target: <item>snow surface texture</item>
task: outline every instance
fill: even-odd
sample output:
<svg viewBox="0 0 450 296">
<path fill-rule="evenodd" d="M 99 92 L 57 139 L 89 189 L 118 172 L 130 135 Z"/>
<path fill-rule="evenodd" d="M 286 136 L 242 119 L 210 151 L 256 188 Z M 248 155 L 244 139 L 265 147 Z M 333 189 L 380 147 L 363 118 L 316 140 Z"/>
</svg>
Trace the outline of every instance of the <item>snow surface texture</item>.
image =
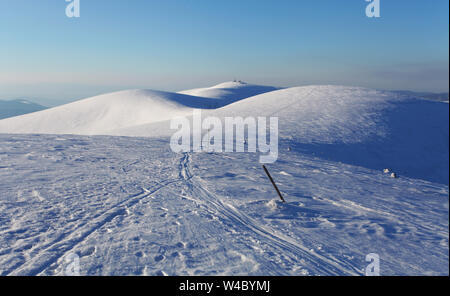
<svg viewBox="0 0 450 296">
<path fill-rule="evenodd" d="M 361 88 L 330 86 L 311 86 L 271 91 L 229 104 L 227 96 L 206 98 L 152 91 L 128 91 L 100 96 L 40 112 L 0 121 L 0 138 L 0 275 L 63 275 L 67 264 L 64 259 L 73 254 L 80 256 L 81 275 L 362 275 L 366 266 L 365 256 L 370 253 L 380 254 L 382 275 L 449 275 L 448 223 L 449 219 L 448 156 L 448 105 Z M 278 116 L 280 128 L 280 153 L 278 161 L 268 167 L 287 201 L 282 205 L 258 162 L 258 153 L 173 153 L 170 149 L 168 120 L 174 116 L 191 114 L 193 108 L 203 108 L 203 116 Z M 385 167 L 391 169 L 400 176 L 395 180 L 382 172 Z M 70 134 L 106 134 L 110 136 L 61 135 Z M 249 86 L 227 83 L 230 89 Z M 17 133 L 42 133 L 38 135 L 21 135 Z"/>
<path fill-rule="evenodd" d="M 34 103 L 26 100 L 20 99 L 16 100 L 12 100 L 8 101 L 0 100 L 0 119 L 2 119 L 21 115 L 34 112 L 40 111 L 46 109 L 46 107 Z"/>
</svg>

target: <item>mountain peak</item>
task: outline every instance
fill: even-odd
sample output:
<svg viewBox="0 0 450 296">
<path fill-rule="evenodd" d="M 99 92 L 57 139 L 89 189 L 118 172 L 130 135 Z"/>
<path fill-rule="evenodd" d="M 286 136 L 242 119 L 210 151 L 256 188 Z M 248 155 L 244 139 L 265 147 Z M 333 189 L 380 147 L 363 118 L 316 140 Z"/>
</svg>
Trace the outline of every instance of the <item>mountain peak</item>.
<svg viewBox="0 0 450 296">
<path fill-rule="evenodd" d="M 281 88 L 270 86 L 256 85 L 241 81 L 234 80 L 218 84 L 211 87 L 192 89 L 179 92 L 179 93 L 194 96 L 212 99 L 221 100 L 223 106 L 240 100 L 272 91 L 278 90 Z"/>
</svg>

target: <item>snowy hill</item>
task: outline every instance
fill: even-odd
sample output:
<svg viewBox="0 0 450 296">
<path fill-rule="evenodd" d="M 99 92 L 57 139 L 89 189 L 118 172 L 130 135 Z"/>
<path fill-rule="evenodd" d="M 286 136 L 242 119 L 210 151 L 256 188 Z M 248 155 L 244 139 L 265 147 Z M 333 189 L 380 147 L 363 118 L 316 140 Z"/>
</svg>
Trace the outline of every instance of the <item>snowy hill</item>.
<svg viewBox="0 0 450 296">
<path fill-rule="evenodd" d="M 83 134 L 87 135 L 110 134 L 117 134 L 115 130 L 128 128 L 134 126 L 167 120 L 174 117 L 187 114 L 192 108 L 207 109 L 218 108 L 241 99 L 258 94 L 278 89 L 274 87 L 253 85 L 240 82 L 226 82 L 210 88 L 192 90 L 176 93 L 148 90 L 130 90 L 101 95 L 60 106 L 34 114 L 4 121 L 0 121 L 0 133 L 32 133 L 55 134 Z M 154 136 L 152 132 L 147 136 Z M 153 132 L 157 134 L 158 130 Z"/>
<path fill-rule="evenodd" d="M 148 90 L 127 90 L 98 96 L 78 101 L 39 112 L 0 121 L 0 132 L 7 133 L 32 133 L 55 134 L 85 134 L 89 135 L 106 134 L 115 129 L 166 120 L 175 116 L 187 114 L 193 108 L 212 108 L 218 105 L 213 102 L 206 102 L 201 98 L 180 94 Z"/>
<path fill-rule="evenodd" d="M 402 96 L 389 92 L 352 87 L 332 86 L 307 86 L 278 90 L 245 99 L 218 109 L 207 110 L 203 111 L 203 117 L 212 116 L 223 118 L 227 116 L 277 116 L 279 120 L 279 132 L 280 140 L 286 142 L 295 150 L 327 159 L 375 169 L 391 168 L 399 174 L 445 184 L 449 183 L 448 165 L 449 155 L 449 132 L 448 128 L 449 116 L 448 106 L 443 103 Z M 169 129 L 170 125 L 168 121 L 154 123 L 118 129 L 107 133 L 111 135 L 151 137 L 169 137 L 174 131 Z"/>
<path fill-rule="evenodd" d="M 24 99 L 19 99 L 13 100 L 8 101 L 0 100 L 0 119 L 2 119 L 21 115 L 34 112 L 39 111 L 46 109 L 46 107 L 40 105 L 29 101 Z"/>
</svg>

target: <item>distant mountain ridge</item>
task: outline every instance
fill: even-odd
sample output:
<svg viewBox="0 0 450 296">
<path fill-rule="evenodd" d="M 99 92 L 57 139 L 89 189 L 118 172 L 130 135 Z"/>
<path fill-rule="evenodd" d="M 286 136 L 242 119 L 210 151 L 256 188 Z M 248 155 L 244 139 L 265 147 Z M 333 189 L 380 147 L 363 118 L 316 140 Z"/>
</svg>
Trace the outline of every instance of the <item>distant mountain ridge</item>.
<svg viewBox="0 0 450 296">
<path fill-rule="evenodd" d="M 40 111 L 47 109 L 47 107 L 40 105 L 25 99 L 17 99 L 13 100 L 0 100 L 0 119 L 4 119 L 6 118 L 13 117 L 30 113 Z"/>
<path fill-rule="evenodd" d="M 283 88 L 270 86 L 266 86 L 250 84 L 242 81 L 229 81 L 231 82 L 226 82 L 210 87 L 203 88 L 199 88 L 177 92 L 183 94 L 200 97 L 217 100 L 221 100 L 221 105 L 224 106 L 247 98 L 266 93 L 278 90 Z"/>
<path fill-rule="evenodd" d="M 400 90 L 392 92 L 402 95 L 414 97 L 431 100 L 443 102 L 448 102 L 449 100 L 449 93 L 441 93 L 421 92 L 417 92 L 409 91 Z"/>
</svg>

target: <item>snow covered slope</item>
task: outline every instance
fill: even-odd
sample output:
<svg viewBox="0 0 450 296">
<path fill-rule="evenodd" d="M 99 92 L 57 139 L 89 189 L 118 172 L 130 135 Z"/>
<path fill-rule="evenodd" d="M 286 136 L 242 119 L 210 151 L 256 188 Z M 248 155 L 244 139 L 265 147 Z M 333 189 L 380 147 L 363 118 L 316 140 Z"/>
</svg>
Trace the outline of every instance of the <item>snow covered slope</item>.
<svg viewBox="0 0 450 296">
<path fill-rule="evenodd" d="M 23 99 L 18 99 L 16 100 L 12 100 L 8 101 L 0 100 L 0 119 L 2 119 L 21 115 L 34 112 L 39 111 L 46 109 L 46 107 L 40 105 Z"/>
<path fill-rule="evenodd" d="M 367 253 L 379 254 L 381 275 L 449 275 L 449 186 L 405 177 L 393 179 L 379 171 L 326 160 L 281 146 L 279 161 L 268 167 L 287 202 L 282 204 L 253 153 L 172 153 L 166 140 L 148 138 L 33 135 L 0 135 L 0 275 L 64 275 L 68 266 L 67 258 L 80 257 L 80 275 L 363 275 L 368 264 L 365 260 Z"/>
<path fill-rule="evenodd" d="M 281 90 L 253 97 L 227 106 L 221 109 L 208 112 L 220 116 L 277 116 L 279 120 L 279 136 L 295 150 L 333 160 L 374 169 L 391 168 L 399 174 L 445 184 L 449 184 L 449 106 L 443 103 L 397 95 L 390 92 L 378 91 L 355 87 L 327 86 L 308 86 Z"/>
<path fill-rule="evenodd" d="M 202 114 L 204 119 L 208 116 L 216 116 L 222 118 L 229 116 L 255 117 L 260 116 L 276 116 L 279 120 L 279 136 L 281 141 L 287 142 L 292 149 L 327 159 L 379 170 L 390 168 L 399 174 L 445 184 L 449 183 L 448 163 L 449 157 L 449 113 L 448 104 L 403 96 L 388 92 L 355 87 L 331 86 L 306 86 L 273 91 L 245 99 L 218 109 L 206 110 Z M 170 125 L 169 121 L 141 125 L 111 131 L 111 135 L 154 137 L 169 137 L 174 131 L 169 129 Z"/>
<path fill-rule="evenodd" d="M 176 116 L 185 114 L 192 108 L 212 108 L 218 106 L 213 102 L 206 102 L 201 98 L 180 94 L 148 90 L 128 90 L 94 97 L 35 113 L 0 121 L 0 133 L 32 133 L 55 134 L 85 134 L 89 135 L 100 134 L 107 134 L 112 130 L 142 124 L 166 120 Z"/>
<path fill-rule="evenodd" d="M 131 90 L 101 95 L 60 106 L 39 113 L 12 119 L 5 121 L 0 121 L 0 133 L 30 133 L 99 135 L 116 134 L 115 130 L 125 129 L 134 126 L 167 120 L 177 116 L 184 115 L 193 108 L 205 109 L 218 108 L 239 100 L 258 94 L 279 89 L 275 87 L 253 85 L 240 82 L 226 82 L 210 88 L 199 89 L 177 93 L 173 93 L 149 90 Z M 159 132 L 155 130 L 147 135 L 153 136 Z"/>
<path fill-rule="evenodd" d="M 230 82 L 226 82 L 216 85 L 212 87 L 187 90 L 178 93 L 201 97 L 218 100 L 222 106 L 250 97 L 280 89 L 276 87 L 270 86 L 265 86 L 249 84 L 241 81 L 234 81 Z"/>
</svg>

